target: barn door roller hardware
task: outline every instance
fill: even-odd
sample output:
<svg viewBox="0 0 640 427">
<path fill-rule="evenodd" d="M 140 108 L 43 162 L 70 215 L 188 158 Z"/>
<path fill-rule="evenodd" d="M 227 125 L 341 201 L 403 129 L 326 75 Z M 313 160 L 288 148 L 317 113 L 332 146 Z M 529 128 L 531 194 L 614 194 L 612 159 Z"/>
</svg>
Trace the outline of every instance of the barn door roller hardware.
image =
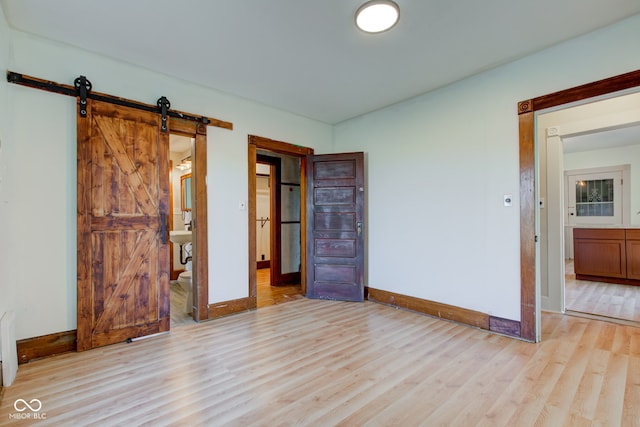
<svg viewBox="0 0 640 427">
<path fill-rule="evenodd" d="M 161 129 L 163 132 L 167 132 L 167 113 L 171 105 L 168 99 L 164 96 L 163 96 L 157 100 L 157 105 L 160 109 L 161 117 L 162 115 L 161 124 Z"/>
<path fill-rule="evenodd" d="M 147 104 L 102 93 L 92 92 L 92 83 L 84 76 L 80 76 L 75 79 L 73 86 L 54 82 L 9 71 L 7 71 L 7 82 L 65 95 L 79 98 L 80 102 L 80 117 L 86 117 L 87 113 L 86 105 L 87 105 L 86 99 L 91 99 L 150 112 L 162 114 L 162 130 L 166 132 L 168 128 L 167 117 L 176 118 L 231 130 L 233 129 L 233 124 L 229 122 L 203 116 L 198 116 L 174 110 L 170 110 L 170 103 L 166 97 L 161 97 L 155 105 Z"/>
<path fill-rule="evenodd" d="M 77 95 L 80 99 L 80 117 L 86 117 L 87 113 L 87 94 L 92 90 L 92 85 L 90 81 L 85 78 L 87 77 L 80 75 L 74 82 L 74 86 L 78 91 Z"/>
</svg>

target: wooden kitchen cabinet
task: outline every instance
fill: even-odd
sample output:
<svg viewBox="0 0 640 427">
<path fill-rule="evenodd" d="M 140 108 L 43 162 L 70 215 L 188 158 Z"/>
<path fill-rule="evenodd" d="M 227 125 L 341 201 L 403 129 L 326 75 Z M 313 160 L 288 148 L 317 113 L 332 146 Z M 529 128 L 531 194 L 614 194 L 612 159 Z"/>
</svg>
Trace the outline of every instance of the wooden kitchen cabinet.
<svg viewBox="0 0 640 427">
<path fill-rule="evenodd" d="M 626 245 L 627 267 L 627 279 L 640 280 L 640 229 L 626 229 Z"/>
<path fill-rule="evenodd" d="M 640 229 L 602 228 L 575 228 L 573 232 L 574 250 L 574 264 L 576 279 L 626 284 L 640 285 Z"/>
</svg>

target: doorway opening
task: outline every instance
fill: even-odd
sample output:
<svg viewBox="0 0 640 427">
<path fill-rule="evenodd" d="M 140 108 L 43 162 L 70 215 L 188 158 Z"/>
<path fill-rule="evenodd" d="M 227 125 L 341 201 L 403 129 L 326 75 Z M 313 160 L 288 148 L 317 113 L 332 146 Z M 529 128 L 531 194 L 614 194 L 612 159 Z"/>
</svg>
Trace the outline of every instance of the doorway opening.
<svg viewBox="0 0 640 427">
<path fill-rule="evenodd" d="M 300 214 L 300 158 L 273 153 L 258 149 L 256 169 L 256 208 L 257 308 L 278 304 L 302 298 L 300 255 L 302 251 L 300 236 L 301 219 Z"/>
<path fill-rule="evenodd" d="M 540 341 L 541 328 L 540 321 L 541 298 L 540 285 L 540 264 L 542 260 L 539 251 L 539 198 L 536 171 L 536 159 L 537 155 L 535 140 L 536 135 L 535 116 L 540 111 L 590 99 L 594 100 L 599 97 L 639 87 L 640 83 L 640 69 L 631 72 L 520 102 L 517 109 L 519 128 L 520 212 L 521 305 L 521 326 L 520 335 L 523 339 L 536 342 Z"/>
<path fill-rule="evenodd" d="M 314 153 L 312 149 L 256 136 L 249 136 L 249 174 L 248 178 L 249 186 L 249 294 L 253 308 L 277 304 L 302 298 L 305 294 L 305 234 L 306 220 L 304 177 L 306 155 Z"/>
<path fill-rule="evenodd" d="M 626 282 L 627 270 L 632 269 L 633 262 L 626 266 L 625 229 L 640 226 L 640 219 L 632 208 L 640 202 L 631 191 L 634 181 L 629 172 L 638 167 L 636 159 L 640 159 L 640 94 L 634 89 L 600 99 L 540 112 L 536 118 L 539 165 L 539 206 L 541 254 L 540 265 L 540 288 L 542 309 L 576 315 L 600 316 L 615 321 L 640 321 L 640 310 L 636 309 L 635 301 L 640 301 L 640 287 L 627 283 L 609 283 L 614 282 Z M 583 234 L 592 232 L 623 237 L 620 241 L 595 241 L 593 235 L 585 240 Z M 577 261 L 574 255 L 574 243 L 580 248 L 581 255 Z M 581 237 L 575 242 L 574 237 L 578 231 Z M 597 256 L 587 262 L 585 257 Z"/>
<path fill-rule="evenodd" d="M 208 263 L 207 187 L 206 183 L 207 169 L 207 125 L 174 118 L 169 121 L 170 135 L 175 139 L 182 139 L 184 144 L 180 147 L 181 152 L 176 159 L 178 163 L 173 165 L 172 171 L 180 172 L 176 167 L 181 164 L 191 167 L 191 173 L 178 174 L 176 192 L 171 199 L 174 204 L 171 217 L 176 218 L 172 225 L 181 228 L 187 228 L 188 223 L 191 230 L 191 245 L 190 249 L 183 247 L 182 261 L 187 265 L 187 258 L 191 256 L 191 293 L 185 290 L 185 300 L 182 310 L 194 321 L 199 322 L 209 319 L 208 301 L 209 297 L 208 282 L 209 278 Z M 178 257 L 178 264 L 173 266 L 179 270 L 182 265 Z M 171 310 L 172 319 L 175 313 Z M 182 212 L 190 212 L 189 216 Z M 178 247 L 177 256 L 180 256 Z M 191 254 L 185 253 L 190 250 Z"/>
<path fill-rule="evenodd" d="M 170 136 L 169 146 L 170 150 L 169 157 L 170 171 L 169 169 L 170 188 L 169 215 L 168 224 L 170 232 L 170 242 L 170 322 L 172 328 L 193 323 L 193 293 L 192 289 L 193 277 L 193 260 L 196 255 L 192 239 L 193 227 L 193 210 L 191 186 L 195 166 L 192 149 L 195 142 L 195 137 L 173 133 Z"/>
</svg>

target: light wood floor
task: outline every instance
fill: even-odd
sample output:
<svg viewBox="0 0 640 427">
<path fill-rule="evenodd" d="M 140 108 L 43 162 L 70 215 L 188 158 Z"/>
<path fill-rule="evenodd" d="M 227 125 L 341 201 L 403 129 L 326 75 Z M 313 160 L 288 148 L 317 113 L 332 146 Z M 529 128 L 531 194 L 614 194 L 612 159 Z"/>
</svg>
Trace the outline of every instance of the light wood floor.
<svg viewBox="0 0 640 427">
<path fill-rule="evenodd" d="M 292 301 L 303 298 L 300 284 L 289 285 L 285 286 L 270 286 L 270 268 L 257 269 L 257 304 L 258 308 Z M 176 280 L 171 282 L 170 309 L 170 314 L 171 328 L 174 328 L 195 323 L 192 316 L 185 311 L 185 302 L 187 294 Z"/>
<path fill-rule="evenodd" d="M 258 308 L 292 301 L 294 300 L 303 298 L 300 284 L 289 285 L 285 286 L 270 286 L 270 268 L 257 269 L 257 304 Z"/>
<path fill-rule="evenodd" d="M 624 285 L 580 280 L 576 280 L 573 267 L 573 260 L 566 260 L 565 265 L 565 305 L 568 310 L 631 321 L 640 322 L 640 286 Z"/>
<path fill-rule="evenodd" d="M 187 296 L 187 292 L 183 290 L 182 286 L 175 281 L 172 281 L 170 285 L 170 320 L 171 328 L 180 327 L 178 326 L 193 324 L 195 322 L 190 314 L 186 312 L 185 307 L 186 307 L 185 302 Z"/>
<path fill-rule="evenodd" d="M 640 426 L 640 328 L 551 313 L 542 314 L 542 343 L 531 344 L 480 330 L 370 302 L 352 303 L 302 299 L 176 329 L 168 334 L 130 343 L 123 343 L 79 353 L 71 353 L 21 365 L 15 384 L 7 389 L 0 404 L 0 425 L 30 425 L 9 419 L 17 399 L 40 399 L 46 419 L 33 425 L 126 426 L 201 426 L 416 426 Z"/>
</svg>

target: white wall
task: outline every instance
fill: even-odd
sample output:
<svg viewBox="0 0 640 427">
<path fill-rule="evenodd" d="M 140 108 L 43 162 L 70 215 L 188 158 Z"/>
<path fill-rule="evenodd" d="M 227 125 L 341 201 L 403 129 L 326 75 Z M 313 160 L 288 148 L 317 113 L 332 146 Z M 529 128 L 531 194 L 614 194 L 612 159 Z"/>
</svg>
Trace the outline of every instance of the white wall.
<svg viewBox="0 0 640 427">
<path fill-rule="evenodd" d="M 334 131 L 335 151 L 365 151 L 367 155 L 367 196 L 368 286 L 467 308 L 514 320 L 520 320 L 518 125 L 516 105 L 520 101 L 640 68 L 640 15 L 578 38 L 419 97 L 337 125 Z M 503 207 L 504 194 L 513 194 L 514 207 Z"/>
<path fill-rule="evenodd" d="M 10 122 L 8 115 L 10 103 L 8 97 L 8 84 L 5 78 L 0 78 L 0 317 L 13 306 L 13 286 L 5 273 L 10 267 L 7 253 L 13 242 L 9 240 L 8 230 L 10 226 L 7 214 L 9 203 L 6 190 L 9 183 L 8 178 L 8 158 L 11 152 L 8 142 L 11 129 Z M 0 70 L 6 69 L 10 60 L 10 53 L 9 32 L 2 8 L 0 8 Z"/>
<path fill-rule="evenodd" d="M 11 40 L 14 57 L 3 67 L 14 71 L 70 85 L 79 74 L 85 75 L 93 83 L 93 90 L 154 104 L 161 95 L 167 96 L 175 109 L 234 122 L 234 131 L 208 127 L 208 201 L 210 302 L 224 301 L 248 296 L 248 272 L 247 211 L 238 210 L 239 201 L 247 201 L 247 135 L 253 134 L 314 148 L 319 153 L 330 152 L 332 144 L 332 130 L 330 126 L 100 56 L 6 28 L 6 23 L 2 20 L 0 40 Z M 10 284 L 17 317 L 17 339 L 74 329 L 76 325 L 76 138 L 75 99 L 20 86 L 1 84 L 0 90 L 7 92 L 12 106 L 9 115 L 13 136 L 7 143 L 10 163 L 16 167 L 9 170 L 11 201 L 3 212 L 10 226 L 8 240 L 2 239 L 2 261 L 12 268 L 3 269 L 2 281 Z"/>
<path fill-rule="evenodd" d="M 234 131 L 210 127 L 208 131 L 209 233 L 210 303 L 248 296 L 247 211 L 238 210 L 239 202 L 247 200 L 247 134 L 254 134 L 314 148 L 318 154 L 336 151 L 366 151 L 367 199 L 368 285 L 377 288 L 460 306 L 515 320 L 520 318 L 517 101 L 640 68 L 640 39 L 640 15 L 620 23 L 414 99 L 332 127 L 90 53 L 7 29 L 5 21 L 0 19 L 0 62 L 10 70 L 69 84 L 81 73 L 91 79 L 94 90 L 154 104 L 161 95 L 169 97 L 173 108 L 234 122 Z M 4 232 L 2 243 L 3 283 L 9 283 L 9 299 L 17 312 L 17 339 L 75 329 L 75 236 L 75 106 L 73 98 L 0 82 L 1 99 L 0 106 L 9 112 L 0 116 L 0 133 L 5 167 L 9 165 L 4 182 L 12 184 L 1 200 Z M 502 207 L 503 193 L 514 195 L 514 207 Z"/>
</svg>

